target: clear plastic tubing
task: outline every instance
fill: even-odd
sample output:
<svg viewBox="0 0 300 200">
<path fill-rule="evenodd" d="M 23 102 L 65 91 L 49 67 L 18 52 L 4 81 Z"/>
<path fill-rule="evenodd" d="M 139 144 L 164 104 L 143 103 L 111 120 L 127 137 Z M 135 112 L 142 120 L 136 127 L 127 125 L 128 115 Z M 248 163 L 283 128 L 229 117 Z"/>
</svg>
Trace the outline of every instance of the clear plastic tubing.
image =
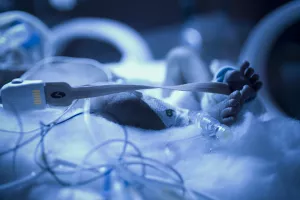
<svg viewBox="0 0 300 200">
<path fill-rule="evenodd" d="M 0 13 L 0 26 L 2 26 L 8 23 L 15 21 L 19 21 L 29 25 L 33 27 L 40 33 L 45 43 L 43 49 L 43 51 L 44 57 L 48 57 L 52 55 L 53 55 L 51 39 L 49 38 L 52 38 L 52 34 L 49 29 L 44 23 L 34 16 L 22 11 L 10 11 L 6 12 Z"/>
<path fill-rule="evenodd" d="M 0 54 L 6 53 L 8 51 L 12 49 L 16 48 L 20 46 L 29 39 L 30 35 L 28 28 L 25 24 L 18 24 L 5 31 L 0 38 Z"/>
<path fill-rule="evenodd" d="M 202 134 L 207 137 L 211 137 L 216 138 L 222 140 L 227 140 L 231 138 L 232 134 L 232 133 L 229 127 L 223 124 L 222 124 L 217 120 L 209 115 L 205 113 L 201 112 L 202 113 L 197 113 L 196 118 L 196 125 L 202 130 Z"/>
</svg>

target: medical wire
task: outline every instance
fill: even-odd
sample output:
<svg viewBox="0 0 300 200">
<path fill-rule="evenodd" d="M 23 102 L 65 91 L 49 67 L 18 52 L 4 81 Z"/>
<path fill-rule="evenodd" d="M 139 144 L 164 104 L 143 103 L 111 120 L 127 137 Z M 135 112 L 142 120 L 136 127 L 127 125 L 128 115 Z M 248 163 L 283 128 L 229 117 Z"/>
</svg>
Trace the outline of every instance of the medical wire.
<svg viewBox="0 0 300 200">
<path fill-rule="evenodd" d="M 23 130 L 24 129 L 23 126 L 22 120 L 20 115 L 19 115 L 17 111 L 13 105 L 11 105 L 11 107 L 14 113 L 18 123 L 20 129 L 20 133 L 17 139 L 14 149 L 12 157 L 12 161 L 13 171 L 16 177 L 17 173 L 16 166 L 16 161 L 18 149 L 19 146 L 24 137 Z"/>
<path fill-rule="evenodd" d="M 76 101 L 78 100 L 74 101 L 71 105 L 66 108 L 60 116 L 51 122 L 47 124 L 50 125 L 64 123 L 64 121 L 58 122 L 61 118 L 69 112 L 69 110 L 73 108 L 74 106 L 78 101 Z M 6 129 L 0 129 L 0 132 L 2 132 L 16 134 L 20 134 L 20 132 L 18 131 L 4 130 Z M 40 130 L 40 128 L 38 128 L 28 131 L 24 131 L 23 134 L 28 134 L 33 133 Z M 82 114 L 82 111 L 80 114 L 80 112 L 76 114 L 77 115 L 72 116 L 72 118 L 77 116 L 78 115 Z"/>
<path fill-rule="evenodd" d="M 49 132 L 53 127 L 53 126 L 51 127 L 46 127 L 42 128 L 42 130 L 40 134 L 41 138 L 37 146 L 36 145 L 35 156 L 35 160 L 37 165 L 42 169 L 48 172 L 60 185 L 65 186 L 75 186 L 72 183 L 64 181 L 58 177 L 56 173 L 53 169 L 53 167 L 50 167 L 50 163 L 48 161 L 45 150 L 44 138 Z M 79 182 L 75 185 L 84 185 L 94 181 L 106 175 L 106 173 L 99 174 L 101 175 L 98 175 L 88 180 Z M 42 155 L 42 159 L 44 166 L 41 165 L 37 160 L 37 150 L 39 146 L 41 147 Z M 42 124 L 41 124 L 42 126 L 44 125 Z"/>
<path fill-rule="evenodd" d="M 25 133 L 30 133 L 41 130 L 40 134 L 35 135 L 38 137 L 41 137 L 41 143 L 40 145 L 44 152 L 45 148 L 44 143 L 44 138 L 51 129 L 57 125 L 59 125 L 68 121 L 79 115 L 83 114 L 83 112 L 75 114 L 69 118 L 59 121 L 62 116 L 58 119 L 48 124 L 41 124 L 41 128 L 36 129 L 28 132 L 25 132 L 21 133 L 21 137 Z M 124 142 L 123 149 L 122 153 L 120 154 L 119 159 L 122 160 L 126 155 L 125 150 L 126 152 L 127 145 L 131 143 L 132 145 L 130 146 L 133 146 L 133 142 L 132 144 L 126 137 L 126 139 L 117 141 L 117 139 L 114 141 L 110 141 L 111 143 L 116 142 Z M 49 162 L 48 164 L 48 160 L 46 157 L 46 153 L 42 154 L 43 158 L 42 158 L 44 162 L 46 162 L 47 167 L 46 165 L 47 170 L 39 172 L 43 174 L 48 171 L 49 173 L 53 173 L 55 172 L 49 170 L 52 170 Z M 142 165 L 144 166 L 148 166 L 157 169 L 159 169 L 153 165 L 149 164 L 145 164 L 137 162 L 127 162 L 123 161 L 123 164 L 128 165 L 144 164 Z M 29 143 L 30 142 L 26 143 L 23 143 L 19 145 L 19 143 L 12 149 L 16 150 L 18 148 L 23 146 Z M 140 159 L 146 160 L 148 159 L 152 160 L 153 159 L 142 157 L 141 153 L 136 156 Z M 24 182 L 21 178 L 19 183 L 25 183 L 27 179 L 24 178 Z M 183 182 L 183 180 L 179 173 L 177 172 L 180 178 L 180 182 Z M 92 167 L 88 168 L 82 168 L 83 170 L 92 169 L 94 168 Z M 12 133 L 16 133 L 20 134 L 20 132 L 16 132 L 12 131 L 11 132 Z M 102 146 L 110 144 L 106 143 Z M 81 183 L 87 183 L 87 181 L 83 182 Z M 92 180 L 96 180 L 94 179 L 89 179 Z M 160 164 L 164 165 L 163 163 Z M 98 165 L 98 166 L 102 166 L 101 165 Z M 106 165 L 102 165 L 103 166 L 105 166 Z M 9 132 L 10 132 L 10 131 L 6 131 Z M 108 174 L 103 174 L 106 175 Z M 97 176 L 100 177 L 102 176 Z M 0 187 L 1 189 L 1 184 Z"/>
<path fill-rule="evenodd" d="M 29 176 L 24 177 L 26 178 L 21 178 L 20 180 L 14 181 L 15 182 L 0 185 L 0 191 L 14 186 L 15 185 L 20 185 L 22 183 L 33 179 L 33 177 Z M 15 147 L 8 150 L 0 153 L 0 156 L 2 156 L 13 151 L 14 152 L 20 148 L 20 147 L 24 146 L 32 141 L 37 138 L 39 137 L 35 137 L 40 135 L 38 135 L 34 135 L 36 136 L 32 137 L 21 144 L 15 146 Z M 74 115 L 55 124 L 58 125 L 65 122 L 70 120 L 79 115 L 78 114 Z M 35 174 L 39 174 L 44 172 L 46 171 L 40 171 L 42 172 L 34 173 Z M 66 113 L 65 113 L 56 120 L 58 120 Z M 70 109 L 66 109 L 67 112 Z M 14 153 L 14 158 L 16 157 Z"/>
<path fill-rule="evenodd" d="M 92 178 L 85 181 L 78 182 L 75 186 L 87 184 L 94 181 L 98 180 L 98 179 L 106 176 L 107 174 L 106 172 L 96 176 Z M 61 184 L 67 186 L 72 186 L 63 182 L 54 174 L 58 172 L 51 171 L 51 166 L 50 168 L 49 163 L 43 163 L 47 165 L 45 171 L 50 171 L 51 175 L 52 175 L 58 179 L 54 179 L 57 181 Z M 124 162 L 121 164 L 130 165 L 137 164 L 141 164 L 141 162 Z M 154 169 L 158 169 L 157 167 L 148 163 L 142 163 L 143 165 L 154 168 Z M 46 127 L 46 129 L 41 132 L 47 131 L 45 132 L 47 132 L 55 126 L 51 126 L 53 127 Z M 156 161 L 150 158 L 146 158 L 144 157 L 141 159 L 145 159 L 153 162 L 157 162 Z M 41 133 L 42 138 L 47 134 L 45 133 Z M 47 162 L 47 158 L 44 157 L 43 160 Z M 171 184 L 171 186 L 175 186 L 178 187 L 178 185 Z M 43 139 L 41 139 L 41 143 L 43 144 Z M 91 167 L 88 169 L 96 169 L 92 167 Z M 106 165 L 101 165 L 101 167 L 104 167 Z M 149 179 L 144 179 L 147 180 L 151 180 Z M 43 146 L 43 150 L 45 150 L 44 148 Z M 142 158 L 140 157 L 138 156 L 138 158 Z M 108 144 L 107 142 L 106 144 Z M 169 183 L 168 185 L 170 185 Z"/>
<path fill-rule="evenodd" d="M 77 114 L 72 116 L 69 118 L 65 119 L 61 121 L 55 122 L 47 125 L 43 125 L 47 127 L 48 126 L 49 131 L 54 125 L 58 125 L 63 123 L 77 116 L 83 114 L 81 113 L 77 113 Z M 105 143 L 100 145 L 99 147 L 98 145 L 98 148 L 102 146 L 106 145 L 113 142 L 125 142 L 121 140 L 110 140 L 112 141 L 105 142 Z M 122 152 L 122 153 L 119 158 L 119 159 L 124 155 L 124 151 L 126 150 L 125 144 Z M 20 147 L 28 143 L 27 142 L 26 140 L 25 142 L 18 146 Z M 58 120 L 70 109 L 67 109 L 66 112 L 57 119 Z M 126 141 L 128 137 L 126 133 L 125 136 L 125 141 Z M 135 147 L 133 147 L 137 150 L 139 148 Z M 124 143 L 126 144 L 127 146 L 128 141 Z M 141 156 L 141 154 L 139 151 L 139 156 Z M 131 146 L 133 146 L 133 143 L 131 143 Z M 17 148 L 13 148 L 12 150 L 16 149 Z M 34 138 L 36 138 L 35 136 Z M 29 141 L 31 141 L 30 139 Z M 91 151 L 90 153 L 92 153 Z"/>
<path fill-rule="evenodd" d="M 156 170 L 164 174 L 170 175 L 164 171 L 160 169 L 156 166 L 152 164 L 148 163 L 144 163 L 143 165 L 145 165 L 145 166 Z M 141 165 L 141 162 L 127 161 L 125 162 L 123 162 L 119 165 L 126 166 L 137 165 Z M 179 183 L 179 184 L 183 184 L 181 185 L 185 184 L 180 181 L 180 182 L 177 181 L 179 180 L 176 180 L 172 178 L 174 181 Z M 148 179 L 152 179 L 150 177 L 142 176 L 143 177 Z M 167 184 L 167 181 L 163 181 L 166 182 Z M 129 170 L 128 168 L 127 170 Z"/>
<path fill-rule="evenodd" d="M 0 191 L 6 191 L 10 189 L 16 188 L 29 183 L 30 182 L 38 178 L 44 174 L 45 172 L 46 171 L 41 171 L 37 173 L 35 172 L 34 172 L 29 175 L 24 177 L 8 183 L 2 184 L 0 184 Z"/>
<path fill-rule="evenodd" d="M 82 170 L 82 166 L 84 166 L 86 161 L 91 154 L 95 151 L 102 147 L 112 143 L 126 143 L 132 147 L 137 151 L 139 157 L 142 157 L 142 153 L 141 152 L 132 142 L 120 139 L 113 139 L 106 141 L 102 143 L 101 143 L 95 147 L 92 148 L 86 155 L 81 162 L 81 163 L 82 164 L 78 165 L 77 172 L 80 176 L 80 174 Z M 122 157 L 119 157 L 117 160 L 117 162 L 123 159 L 123 158 L 125 154 L 122 151 L 121 153 Z M 112 172 L 110 171 L 114 168 L 115 164 L 111 164 L 112 168 L 106 171 Z M 145 170 L 144 168 L 142 173 L 145 174 Z"/>
<path fill-rule="evenodd" d="M 41 124 L 41 126 L 42 126 L 40 135 L 41 137 L 40 143 L 42 148 L 43 153 L 42 156 L 42 161 L 44 162 L 45 166 L 42 171 L 50 173 L 58 183 L 67 186 L 71 186 L 75 184 L 70 184 L 66 182 L 64 182 L 57 176 L 55 171 L 51 169 L 55 166 L 50 167 L 50 165 L 46 157 L 44 142 L 44 138 L 51 129 L 58 125 L 68 121 L 76 116 L 83 114 L 81 113 L 77 113 L 74 117 L 74 115 L 68 118 L 55 123 L 49 125 Z M 134 144 L 129 142 L 127 137 L 126 138 L 126 135 L 124 140 L 119 139 L 107 141 L 98 146 L 98 149 L 104 146 L 114 142 L 125 142 L 127 145 L 130 144 L 130 146 L 134 146 L 134 149 L 136 149 L 138 153 L 138 155 L 129 155 L 132 157 L 138 158 L 144 160 L 150 161 L 160 165 L 165 166 L 164 163 L 161 163 L 153 159 L 149 158 L 143 157 L 141 153 L 138 149 Z M 102 167 L 108 166 L 111 170 L 106 170 L 105 172 L 98 175 L 87 180 L 78 182 L 75 185 L 82 185 L 90 183 L 108 175 L 112 170 L 115 170 L 116 165 L 111 165 L 107 164 L 109 165 L 99 165 Z M 158 170 L 160 169 L 151 164 L 142 162 L 133 162 L 123 161 L 124 157 L 127 156 L 124 152 L 119 155 L 120 156 L 118 160 L 123 164 L 121 165 L 135 165 L 140 164 L 144 167 L 147 166 Z M 183 183 L 183 180 L 179 173 L 175 171 L 175 174 L 178 175 L 179 179 L 179 183 Z M 94 148 L 88 152 L 90 153 L 85 156 L 89 157 L 92 152 L 97 150 L 97 148 Z M 81 170 L 93 169 L 93 167 L 87 168 L 82 168 L 82 165 L 78 165 L 81 167 Z M 143 177 L 148 180 L 150 179 L 145 178 L 145 173 L 141 176 Z M 166 167 L 171 169 L 173 169 L 168 166 Z M 126 150 L 126 147 L 125 149 L 122 150 Z"/>
<path fill-rule="evenodd" d="M 157 160 L 147 157 L 138 157 L 134 155 L 131 155 L 131 157 L 133 157 L 141 159 L 145 161 L 147 161 L 155 163 L 170 170 L 177 176 L 179 183 L 184 184 L 184 180 L 183 178 L 177 170 L 176 170 L 171 166 L 167 164 L 161 162 Z"/>
<path fill-rule="evenodd" d="M 149 188 L 149 181 L 152 182 L 154 182 L 152 181 L 165 185 L 163 186 L 168 186 L 176 188 L 181 188 L 183 193 L 182 192 L 182 196 L 185 196 L 187 191 L 186 186 L 185 188 L 184 183 L 170 183 L 165 181 L 161 181 L 157 179 L 150 178 L 144 177 L 146 176 L 141 176 L 126 168 L 126 171 L 123 171 L 119 172 L 120 176 L 126 181 L 128 182 L 132 182 L 133 185 L 139 185 L 142 183 L 144 184 L 141 186 L 147 187 L 147 184 Z M 121 165 L 120 164 L 119 169 L 121 169 L 127 165 L 134 164 L 141 164 L 137 162 L 127 162 L 129 163 L 125 163 L 125 165 Z M 145 166 L 150 167 L 155 169 L 159 169 L 157 167 L 148 163 L 145 163 Z M 125 177 L 124 176 L 127 172 L 127 174 L 129 173 L 131 178 Z"/>
<path fill-rule="evenodd" d="M 83 112 L 80 112 L 68 118 L 61 121 L 55 121 L 51 123 L 47 124 L 48 126 L 59 125 L 74 118 L 83 114 Z M 29 138 L 22 143 L 18 145 L 20 146 L 17 148 L 20 148 L 24 146 L 38 138 L 41 135 L 38 133 L 34 135 Z M 11 148 L 4 151 L 0 152 L 0 156 L 2 156 L 13 151 L 14 151 L 15 148 Z M 70 108 L 71 107 L 70 105 L 69 109 L 66 109 L 66 110 L 63 115 L 62 115 L 56 120 L 60 120 L 61 117 L 67 113 L 67 112 Z M 41 128 L 37 129 L 35 130 L 41 130 L 39 129 Z M 15 133 L 17 132 L 12 132 Z"/>
<path fill-rule="evenodd" d="M 99 148 L 104 146 L 113 142 L 127 142 L 123 140 L 110 140 L 103 143 L 102 143 L 95 148 L 95 147 L 88 152 L 83 160 L 83 163 L 84 163 L 87 158 L 95 151 L 99 149 Z M 63 185 L 77 185 L 82 183 L 86 183 L 86 181 L 80 182 L 76 184 L 72 184 L 64 182 L 63 182 L 58 178 L 54 172 L 50 170 L 49 164 L 45 158 L 44 159 L 46 165 L 47 163 L 47 170 L 50 171 L 51 175 L 53 175 L 58 182 Z M 149 161 L 155 162 L 155 160 L 148 158 L 142 157 L 139 155 L 138 154 L 138 158 L 146 159 Z M 107 175 L 114 169 L 109 169 L 103 173 L 103 175 Z M 158 170 L 159 170 L 158 168 L 154 166 L 149 164 L 144 164 L 147 166 L 149 166 Z M 133 163 L 133 161 L 131 164 L 140 164 L 145 165 L 141 162 L 137 162 Z M 180 180 L 181 184 L 183 181 L 182 177 Z M 101 176 L 97 176 L 97 178 L 103 177 Z M 122 155 L 123 157 L 124 153 L 123 153 L 119 155 Z M 98 180 L 96 179 L 89 179 L 92 180 Z M 43 145 L 43 140 L 41 140 L 41 141 Z M 135 147 L 133 148 L 137 149 L 139 148 Z M 178 172 L 176 174 L 180 176 Z M 83 166 L 83 164 L 82 165 L 77 165 L 79 166 Z M 45 150 L 43 147 L 43 151 Z M 44 137 L 44 136 L 45 135 L 41 136 Z M 138 153 L 141 154 L 141 152 Z M 125 162 L 126 165 L 127 162 Z M 160 163 L 160 164 L 164 165 L 161 163 Z M 156 163 L 158 163 L 157 161 Z M 128 163 L 129 164 L 131 163 Z"/>
<path fill-rule="evenodd" d="M 122 125 L 119 126 L 121 126 L 123 130 L 124 138 L 123 140 L 113 140 L 115 139 L 109 140 L 104 142 L 99 145 L 97 145 L 90 150 L 83 159 L 80 166 L 83 166 L 90 155 L 92 155 L 92 153 L 96 151 L 100 148 L 114 142 L 118 142 L 122 141 L 124 144 L 121 152 L 118 158 L 118 160 L 121 160 L 125 153 L 127 149 L 128 141 L 128 133 L 126 127 Z M 115 120 L 118 122 L 119 122 L 119 119 L 115 115 L 111 113 L 106 113 L 108 114 Z M 136 151 L 137 149 L 138 155 L 141 155 L 141 153 L 136 146 L 132 144 L 132 145 Z M 112 169 L 110 169 L 106 171 L 109 173 L 113 170 Z M 81 171 L 79 167 L 76 172 Z M 80 173 L 79 175 L 76 177 L 79 177 Z"/>
<path fill-rule="evenodd" d="M 123 129 L 124 139 L 113 139 L 108 141 L 114 142 L 123 142 L 124 144 L 121 152 L 119 156 L 118 160 L 122 160 L 126 152 L 127 148 L 128 144 L 129 145 L 137 152 L 138 156 L 142 156 L 142 154 L 138 147 L 133 143 L 128 140 L 128 131 L 126 127 L 127 126 L 121 125 L 120 121 L 116 115 L 110 112 L 105 113 L 108 115 L 119 124 L 122 129 Z M 102 147 L 106 145 L 110 144 L 110 142 L 109 143 L 103 142 L 102 145 L 97 145 L 92 149 L 86 155 L 82 161 L 82 165 L 84 165 L 85 162 L 92 153 Z M 92 113 L 89 106 L 89 108 L 85 111 L 88 111 L 85 113 Z M 143 174 L 147 173 L 144 171 L 146 170 L 144 166 L 142 170 Z M 86 101 L 84 106 L 86 106 L 87 101 Z M 86 124 L 88 124 L 87 121 L 86 122 L 85 120 Z M 90 131 L 91 131 L 91 129 L 87 129 Z M 84 119 L 86 120 L 86 118 Z"/>
<path fill-rule="evenodd" d="M 45 126 L 46 130 L 44 129 L 41 133 L 41 139 L 35 151 L 35 155 L 36 155 L 38 146 L 41 146 L 42 150 L 42 155 L 43 161 L 46 166 L 47 167 L 43 167 L 38 163 L 36 157 L 38 156 L 35 156 L 36 163 L 42 168 L 50 173 L 55 180 L 60 184 L 65 186 L 78 185 L 85 184 L 91 182 L 109 174 L 112 170 L 112 169 L 107 170 L 103 173 L 102 174 L 91 179 L 85 181 L 77 182 L 76 184 L 68 182 L 62 181 L 56 174 L 52 169 L 49 164 L 47 159 L 45 156 L 45 155 L 44 136 L 51 130 L 53 126 L 51 127 L 46 127 Z M 123 150 L 124 151 L 126 150 L 127 143 L 127 139 L 128 135 L 126 131 L 124 131 L 125 133 L 125 140 L 121 141 L 125 143 Z M 114 140 L 110 140 L 101 145 L 102 146 L 106 145 L 110 143 L 115 142 Z M 43 134 L 42 133 L 43 131 L 47 132 Z M 123 152 L 122 154 L 121 152 L 121 156 L 125 153 Z M 134 149 L 137 149 L 137 147 L 134 147 Z M 44 125 L 42 124 L 41 124 L 42 126 Z M 132 145 L 134 146 L 133 143 Z M 87 156 L 89 155 L 88 153 Z"/>
</svg>

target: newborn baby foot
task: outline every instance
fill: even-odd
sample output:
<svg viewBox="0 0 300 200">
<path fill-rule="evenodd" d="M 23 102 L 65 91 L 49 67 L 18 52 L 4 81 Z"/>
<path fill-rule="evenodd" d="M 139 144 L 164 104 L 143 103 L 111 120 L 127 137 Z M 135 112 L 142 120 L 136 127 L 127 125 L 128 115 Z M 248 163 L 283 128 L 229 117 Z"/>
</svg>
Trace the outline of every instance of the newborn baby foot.
<svg viewBox="0 0 300 200">
<path fill-rule="evenodd" d="M 224 124 L 229 125 L 233 124 L 236 120 L 237 116 L 241 109 L 242 103 L 242 96 L 241 92 L 237 90 L 237 91 L 232 92 L 225 100 L 220 103 L 219 111 L 219 121 Z"/>
<path fill-rule="evenodd" d="M 229 96 L 225 97 L 222 95 L 214 95 L 214 101 L 220 103 L 215 104 L 209 108 L 205 108 L 208 113 L 213 117 L 217 119 L 222 123 L 227 125 L 231 125 L 235 122 L 243 104 L 255 98 L 258 91 L 262 86 L 262 82 L 259 80 L 259 76 L 255 73 L 253 68 L 249 67 L 250 63 L 246 61 L 242 65 L 239 70 L 233 70 L 229 69 L 225 74 L 223 82 L 227 83 L 230 88 L 232 92 Z"/>
<path fill-rule="evenodd" d="M 232 92 L 222 103 L 221 101 L 220 114 L 220 122 L 226 125 L 231 125 L 235 122 L 240 111 L 244 103 L 252 99 L 254 94 L 256 94 L 256 92 L 252 88 L 247 85 L 245 85 L 240 92 L 239 90 Z"/>
<path fill-rule="evenodd" d="M 235 70 L 229 71 L 225 74 L 224 81 L 228 84 L 232 91 L 238 90 L 242 90 L 245 85 L 248 85 L 253 90 L 248 89 L 247 93 L 249 93 L 247 95 L 252 92 L 251 96 L 254 98 L 259 89 L 262 87 L 262 83 L 259 79 L 259 75 L 255 73 L 254 69 L 250 66 L 249 62 L 246 61 L 241 65 L 240 70 Z"/>
</svg>

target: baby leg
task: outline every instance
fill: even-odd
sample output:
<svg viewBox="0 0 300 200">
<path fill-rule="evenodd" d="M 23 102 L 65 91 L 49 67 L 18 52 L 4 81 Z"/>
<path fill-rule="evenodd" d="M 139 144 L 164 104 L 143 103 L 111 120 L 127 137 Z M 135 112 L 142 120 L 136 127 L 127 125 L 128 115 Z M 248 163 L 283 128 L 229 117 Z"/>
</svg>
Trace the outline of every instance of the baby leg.
<svg viewBox="0 0 300 200">
<path fill-rule="evenodd" d="M 257 74 L 255 74 L 254 69 L 249 67 L 249 62 L 244 62 L 240 68 L 240 70 L 225 68 L 220 71 L 228 70 L 223 76 L 216 76 L 219 80 L 228 84 L 231 89 L 234 92 L 227 97 L 224 95 L 209 94 L 205 94 L 204 98 L 202 100 L 202 107 L 203 109 L 221 122 L 225 124 L 229 125 L 233 124 L 236 120 L 237 116 L 240 111 L 242 105 L 247 102 L 254 99 L 262 84 Z"/>
<path fill-rule="evenodd" d="M 169 52 L 166 59 L 167 71 L 165 80 L 164 85 L 175 85 L 188 83 L 195 82 L 206 82 L 211 81 L 212 75 L 209 69 L 195 52 L 188 48 L 183 47 L 179 47 L 174 49 Z M 167 97 L 170 96 L 171 92 L 167 90 L 163 92 L 163 97 Z M 201 94 L 198 96 L 201 97 Z"/>
<path fill-rule="evenodd" d="M 205 110 L 207 112 L 213 117 L 220 121 L 222 123 L 228 125 L 232 125 L 237 119 L 237 117 L 244 103 L 248 101 L 248 100 L 252 98 L 252 88 L 251 88 L 247 85 L 245 85 L 242 89 L 241 91 L 237 90 L 233 92 L 227 97 L 226 97 L 221 101 L 215 105 Z"/>
</svg>

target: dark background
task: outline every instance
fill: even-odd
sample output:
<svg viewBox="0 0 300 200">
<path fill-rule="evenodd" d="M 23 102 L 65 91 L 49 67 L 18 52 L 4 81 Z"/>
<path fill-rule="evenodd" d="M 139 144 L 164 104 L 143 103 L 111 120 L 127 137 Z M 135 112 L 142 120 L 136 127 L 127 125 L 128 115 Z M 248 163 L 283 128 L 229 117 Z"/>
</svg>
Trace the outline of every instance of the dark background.
<svg viewBox="0 0 300 200">
<path fill-rule="evenodd" d="M 77 0 L 77 4 L 72 11 L 59 11 L 55 9 L 50 5 L 48 0 L 0 0 L 0 11 L 14 10 L 14 9 L 28 12 L 38 17 L 51 27 L 52 26 L 68 19 L 76 17 L 101 17 L 115 19 L 123 22 L 131 26 L 139 31 L 143 31 L 166 25 L 182 22 L 189 13 L 197 13 L 202 14 L 220 10 L 224 11 L 232 18 L 238 20 L 248 19 L 255 22 L 262 18 L 266 14 L 275 8 L 289 1 L 286 0 L 185 0 L 187 1 L 179 0 Z M 182 7 L 189 8 L 190 11 L 183 11 Z"/>
<path fill-rule="evenodd" d="M 162 59 L 169 50 L 178 44 L 179 34 L 182 24 L 194 16 L 203 16 L 221 12 L 229 22 L 235 25 L 234 28 L 228 25 L 227 29 L 231 29 L 216 34 L 214 29 L 208 30 L 210 35 L 217 34 L 212 37 L 215 42 L 206 44 L 206 50 L 202 56 L 208 62 L 215 58 L 235 61 L 239 53 L 243 43 L 251 29 L 261 19 L 267 14 L 276 8 L 289 1 L 286 0 L 226 0 L 184 0 L 73 0 L 77 2 L 72 10 L 65 10 L 61 11 L 52 7 L 50 1 L 58 1 L 63 2 L 72 0 L 0 0 L 0 11 L 13 10 L 20 10 L 28 12 L 36 16 L 48 25 L 50 28 L 65 21 L 75 18 L 82 17 L 96 17 L 113 19 L 124 23 L 130 26 L 142 34 L 151 49 L 155 59 Z M 104 63 L 115 61 L 119 60 L 120 56 L 119 52 L 105 42 L 101 43 L 84 39 L 79 39 L 69 44 L 62 55 L 81 57 L 79 56 L 94 58 Z M 210 21 L 209 26 L 221 19 L 209 19 L 199 24 Z M 207 28 L 201 26 L 201 31 L 205 32 Z M 233 42 L 229 40 L 230 37 L 235 37 Z M 203 38 L 207 41 L 212 39 Z"/>
</svg>

